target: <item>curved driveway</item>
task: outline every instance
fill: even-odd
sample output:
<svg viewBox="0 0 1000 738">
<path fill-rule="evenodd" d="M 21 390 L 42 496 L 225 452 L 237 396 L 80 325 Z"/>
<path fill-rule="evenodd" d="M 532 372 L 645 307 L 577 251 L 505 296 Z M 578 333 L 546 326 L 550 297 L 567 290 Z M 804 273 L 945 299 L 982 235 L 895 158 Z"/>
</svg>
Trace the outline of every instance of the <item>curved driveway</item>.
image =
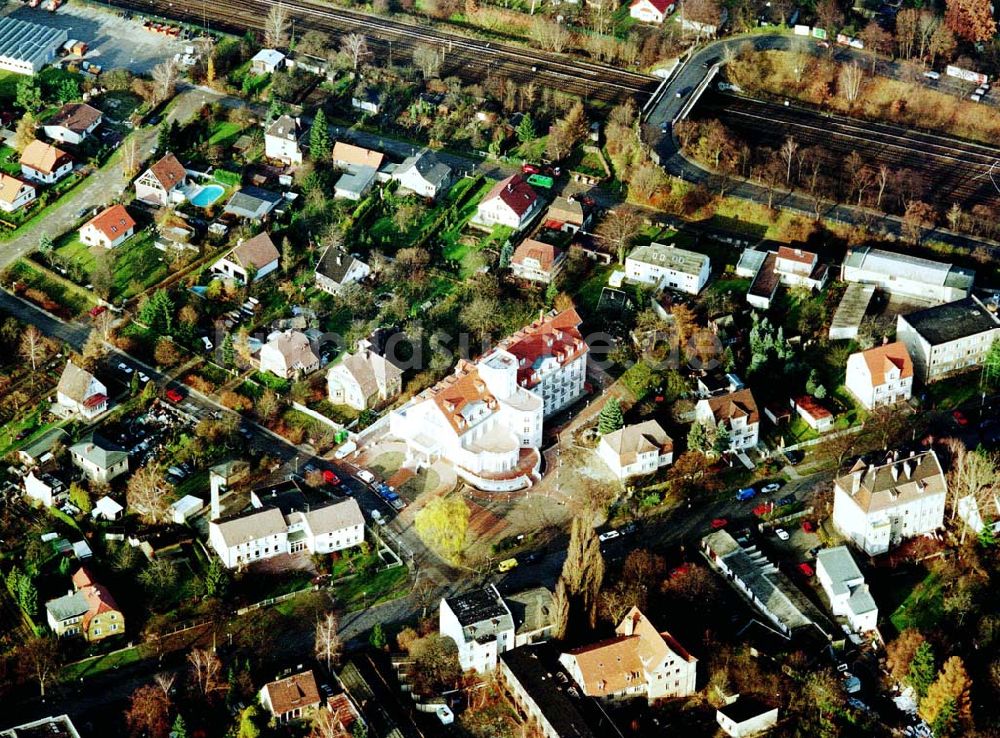
<svg viewBox="0 0 1000 738">
<path fill-rule="evenodd" d="M 854 49 L 841 47 L 823 48 L 812 38 L 774 34 L 732 37 L 712 42 L 695 52 L 675 73 L 664 87 L 659 98 L 647 117 L 647 124 L 654 129 L 655 142 L 654 149 L 658 163 L 670 174 L 686 181 L 711 187 L 718 176 L 682 154 L 672 132 L 663 134 L 664 126 L 674 121 L 681 112 L 691 93 L 699 86 L 712 65 L 721 61 L 729 48 L 735 51 L 750 43 L 756 51 L 787 50 L 796 45 L 815 54 L 829 53 L 838 61 L 855 60 L 871 65 L 871 55 Z M 770 196 L 765 188 L 746 181 L 737 180 L 727 186 L 727 195 L 764 205 L 771 199 L 775 207 L 812 217 L 816 214 L 812 198 L 793 192 L 783 192 Z M 819 213 L 823 218 L 853 225 L 865 224 L 899 237 L 903 231 L 901 218 L 858 207 L 826 202 Z M 994 242 L 938 228 L 934 233 L 935 240 L 966 250 L 972 245 L 981 245 L 995 253 L 1000 253 L 1000 248 Z M 900 78 L 902 71 L 899 63 L 880 60 L 876 63 L 876 74 L 892 78 Z M 928 86 L 948 92 L 963 92 L 967 86 L 943 77 L 936 82 L 927 81 Z"/>
</svg>

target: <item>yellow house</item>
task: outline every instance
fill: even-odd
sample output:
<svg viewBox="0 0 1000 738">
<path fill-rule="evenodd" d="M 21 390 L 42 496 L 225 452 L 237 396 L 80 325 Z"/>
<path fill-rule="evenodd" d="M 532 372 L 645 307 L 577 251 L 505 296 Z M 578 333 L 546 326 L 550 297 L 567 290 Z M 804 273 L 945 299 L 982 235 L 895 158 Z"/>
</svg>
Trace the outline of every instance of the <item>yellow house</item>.
<svg viewBox="0 0 1000 738">
<path fill-rule="evenodd" d="M 124 617 L 110 593 L 104 586 L 94 581 L 92 574 L 84 566 L 72 576 L 74 591 L 62 597 L 51 600 L 46 603 L 47 620 L 50 627 L 58 636 L 81 635 L 90 643 L 110 636 L 124 633 L 125 625 Z"/>
</svg>

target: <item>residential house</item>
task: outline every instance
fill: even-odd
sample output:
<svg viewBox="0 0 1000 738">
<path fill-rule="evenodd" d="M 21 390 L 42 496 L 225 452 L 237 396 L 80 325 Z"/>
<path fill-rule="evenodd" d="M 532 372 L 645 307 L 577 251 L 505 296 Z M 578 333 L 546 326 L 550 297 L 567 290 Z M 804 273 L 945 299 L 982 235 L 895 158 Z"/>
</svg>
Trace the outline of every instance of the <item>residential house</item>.
<svg viewBox="0 0 1000 738">
<path fill-rule="evenodd" d="M 346 286 L 360 282 L 371 274 L 371 269 L 369 265 L 344 250 L 344 249 L 332 243 L 323 253 L 315 270 L 315 276 L 317 287 L 330 294 L 336 294 Z"/>
<path fill-rule="evenodd" d="M 61 597 L 47 601 L 45 605 L 48 625 L 57 636 L 82 635 L 87 642 L 99 641 L 110 636 L 123 634 L 125 629 L 125 618 L 107 588 L 95 581 L 90 571 L 82 566 L 72 577 L 73 591 Z"/>
<path fill-rule="evenodd" d="M 37 191 L 34 186 L 17 178 L 5 173 L 0 173 L 0 210 L 6 213 L 13 213 L 36 199 Z"/>
<path fill-rule="evenodd" d="M 835 419 L 832 412 L 813 397 L 807 394 L 803 394 L 790 399 L 790 406 L 804 421 L 810 428 L 818 433 L 823 433 L 833 429 Z"/>
<path fill-rule="evenodd" d="M 184 200 L 183 190 L 187 184 L 187 173 L 184 167 L 173 153 L 168 152 L 135 180 L 136 198 L 149 204 L 165 207 L 173 203 L 178 203 Z"/>
<path fill-rule="evenodd" d="M 68 715 L 48 717 L 26 723 L 0 731 L 0 738 L 81 738 L 79 734 Z M 64 37 L 66 32 L 62 31 Z"/>
<path fill-rule="evenodd" d="M 119 203 L 106 209 L 86 223 L 79 231 L 80 241 L 89 246 L 101 246 L 107 249 L 115 248 L 120 245 L 134 234 L 136 223 L 124 206 Z"/>
<path fill-rule="evenodd" d="M 839 630 L 795 584 L 748 539 L 741 543 L 725 530 L 717 530 L 702 538 L 701 550 L 708 562 L 744 597 L 768 619 L 770 625 L 786 639 L 805 631 L 817 631 L 828 641 Z"/>
<path fill-rule="evenodd" d="M 67 103 L 51 118 L 42 125 L 45 135 L 51 140 L 66 144 L 79 145 L 102 124 L 102 113 L 95 108 L 85 103 Z"/>
<path fill-rule="evenodd" d="M 285 54 L 275 49 L 260 49 L 251 59 L 251 72 L 258 75 L 274 73 L 283 66 L 286 58 Z"/>
<path fill-rule="evenodd" d="M 171 518 L 174 523 L 181 525 L 186 523 L 189 519 L 197 514 L 204 508 L 205 504 L 203 499 L 192 495 L 186 495 L 170 505 Z"/>
<path fill-rule="evenodd" d="M 390 433 L 406 443 L 408 461 L 416 466 L 429 465 L 439 459 L 448 460 L 465 480 L 483 489 L 512 490 L 529 486 L 539 467 L 542 419 L 574 402 L 583 394 L 587 347 L 579 332 L 580 317 L 571 309 L 543 317 L 502 342 L 476 362 L 460 361 L 452 375 L 417 396 L 390 415 Z"/>
<path fill-rule="evenodd" d="M 334 186 L 334 199 L 346 199 L 354 201 L 359 201 L 370 192 L 376 182 L 377 171 L 370 167 L 352 167 L 340 176 Z"/>
<path fill-rule="evenodd" d="M 31 469 L 23 480 L 24 491 L 27 496 L 37 501 L 46 507 L 51 507 L 62 504 L 68 497 L 68 489 L 62 480 L 51 474 L 43 472 L 37 469 Z"/>
<path fill-rule="evenodd" d="M 674 0 L 634 0 L 630 5 L 630 16 L 640 22 L 648 23 L 661 24 L 670 13 L 674 12 L 675 6 Z"/>
<path fill-rule="evenodd" d="M 914 367 L 906 346 L 901 340 L 863 351 L 854 353 L 848 357 L 845 384 L 846 388 L 867 411 L 877 407 L 908 401 L 911 397 L 914 372 Z"/>
<path fill-rule="evenodd" d="M 265 231 L 256 236 L 240 243 L 212 266 L 212 271 L 225 277 L 238 280 L 244 283 L 249 282 L 251 273 L 253 282 L 259 281 L 278 268 L 280 254 L 270 237 Z"/>
<path fill-rule="evenodd" d="M 439 631 L 441 635 L 453 639 L 458 649 L 458 660 L 463 670 L 473 670 L 481 674 L 489 673 L 497 667 L 498 655 L 515 647 L 515 627 L 512 614 L 495 586 L 491 584 L 486 588 L 473 590 L 463 594 L 441 600 L 439 608 Z"/>
<path fill-rule="evenodd" d="M 780 284 L 792 287 L 801 287 L 811 290 L 821 290 L 826 283 L 828 272 L 826 266 L 819 263 L 817 254 L 794 247 L 781 245 L 777 251 L 744 250 L 736 269 L 737 275 L 751 278 L 751 285 L 748 291 L 747 300 L 749 304 L 763 310 L 769 309 Z"/>
<path fill-rule="evenodd" d="M 367 114 L 376 115 L 379 113 L 382 104 L 379 89 L 372 87 L 367 87 L 353 95 L 351 99 L 352 108 Z"/>
<path fill-rule="evenodd" d="M 479 203 L 474 221 L 486 226 L 504 225 L 516 230 L 521 230 L 532 220 L 541 207 L 541 201 L 534 190 L 521 174 L 514 174 L 498 182 L 494 186 Z"/>
<path fill-rule="evenodd" d="M 716 714 L 716 720 L 721 729 L 732 738 L 748 738 L 759 735 L 769 730 L 777 725 L 779 712 L 778 707 L 771 707 L 751 697 L 737 695 L 736 699 L 718 708 Z"/>
<path fill-rule="evenodd" d="M 699 400 L 695 408 L 696 420 L 712 428 L 724 427 L 729 432 L 730 452 L 737 453 L 755 447 L 758 441 L 760 417 L 757 404 L 749 388 L 728 394 Z"/>
<path fill-rule="evenodd" d="M 816 557 L 816 576 L 828 598 L 834 615 L 846 618 L 853 631 L 860 633 L 870 632 L 877 629 L 878 609 L 861 572 L 846 545 L 833 548 L 826 548 L 819 551 Z"/>
<path fill-rule="evenodd" d="M 602 436 L 598 448 L 598 454 L 619 479 L 623 481 L 634 476 L 650 474 L 672 463 L 673 457 L 673 447 L 672 440 L 656 420 L 649 420 L 638 424 L 634 424 Z"/>
<path fill-rule="evenodd" d="M 716 370 L 702 373 L 696 378 L 697 392 L 698 396 L 704 398 L 731 393 L 744 389 L 744 384 L 737 375 Z"/>
<path fill-rule="evenodd" d="M 585 227 L 589 221 L 589 217 L 585 212 L 582 204 L 578 199 L 559 196 L 554 199 L 544 217 L 545 227 L 569 233 L 576 233 Z"/>
<path fill-rule="evenodd" d="M 279 724 L 310 717 L 321 707 L 321 697 L 314 673 L 312 669 L 270 682 L 262 687 L 259 693 L 260 705 L 276 719 Z"/>
<path fill-rule="evenodd" d="M 974 369 L 982 364 L 993 343 L 1000 334 L 1000 321 L 993 306 L 986 306 L 975 295 L 966 298 L 897 317 L 896 339 L 905 345 L 913 364 L 915 378 L 926 385 L 951 375 Z"/>
<path fill-rule="evenodd" d="M 334 145 L 332 152 L 332 159 L 335 167 L 346 170 L 353 168 L 367 167 L 376 170 L 381 169 L 384 159 L 384 154 L 379 152 L 354 145 L 338 140 Z"/>
<path fill-rule="evenodd" d="M 653 243 L 648 245 L 636 247 L 627 255 L 625 263 L 625 279 L 651 286 L 657 289 L 673 289 L 689 294 L 698 294 L 708 281 L 711 272 L 709 256 L 668 244 Z"/>
<path fill-rule="evenodd" d="M 302 164 L 303 159 L 303 153 L 299 142 L 301 134 L 299 120 L 288 115 L 282 115 L 272 122 L 265 132 L 265 156 L 269 159 L 276 160 L 288 165 Z"/>
<path fill-rule="evenodd" d="M 566 255 L 564 250 L 556 246 L 538 241 L 529 238 L 521 242 L 513 254 L 510 264 L 511 271 L 514 277 L 544 284 L 550 284 L 561 269 L 564 263 Z"/>
<path fill-rule="evenodd" d="M 392 399 L 402 391 L 402 381 L 403 371 L 388 359 L 365 346 L 361 341 L 356 353 L 345 353 L 339 361 L 330 367 L 327 374 L 328 396 L 331 403 L 343 405 L 362 411 Z"/>
<path fill-rule="evenodd" d="M 900 254 L 868 247 L 849 249 L 843 263 L 841 276 L 844 281 L 875 285 L 893 296 L 939 303 L 945 303 L 967 298 L 971 293 L 975 276 L 975 271 L 953 265 L 906 254 Z"/>
<path fill-rule="evenodd" d="M 84 439 L 69 448 L 72 463 L 83 471 L 89 479 L 98 482 L 109 482 L 113 479 L 128 471 L 128 453 L 117 447 L 93 433 L 89 438 Z"/>
<path fill-rule="evenodd" d="M 92 374 L 68 360 L 57 386 L 56 397 L 57 405 L 62 408 L 68 413 L 74 413 L 86 420 L 91 420 L 107 410 L 108 404 L 107 387 Z"/>
<path fill-rule="evenodd" d="M 553 636 L 555 624 L 554 595 L 548 588 L 539 586 L 507 596 L 505 602 L 513 618 L 515 630 L 514 647 L 516 648 L 549 640 Z"/>
<path fill-rule="evenodd" d="M 53 145 L 36 139 L 30 143 L 24 148 L 19 161 L 22 175 L 31 180 L 48 184 L 56 183 L 72 171 L 74 164 L 72 157 Z"/>
<path fill-rule="evenodd" d="M 437 154 L 427 149 L 423 150 L 405 159 L 395 170 L 392 175 L 392 179 L 399 182 L 400 190 L 413 193 L 424 198 L 435 199 L 449 188 L 452 182 L 453 176 L 451 168 L 439 159 Z"/>
<path fill-rule="evenodd" d="M 234 568 L 282 554 L 292 554 L 307 551 L 311 554 L 325 554 L 359 545 L 364 539 L 364 520 L 358 504 L 352 497 L 330 503 L 310 506 L 299 500 L 287 505 L 279 498 L 280 507 L 269 503 L 258 508 L 209 522 L 209 542 L 227 568 Z"/>
<path fill-rule="evenodd" d="M 298 378 L 319 369 L 320 359 L 314 352 L 307 336 L 300 332 L 289 329 L 284 331 L 272 333 L 260 350 L 260 371 L 268 372 L 285 379 Z"/>
<path fill-rule="evenodd" d="M 615 724 L 594 698 L 582 694 L 557 659 L 557 654 L 551 646 L 545 643 L 513 649 L 499 655 L 499 672 L 503 686 L 519 713 L 526 715 L 528 725 L 544 738 L 622 738 L 622 734 Z"/>
<path fill-rule="evenodd" d="M 560 662 L 585 695 L 613 701 L 645 696 L 650 704 L 657 699 L 692 696 L 696 690 L 697 659 L 688 653 L 669 632 L 658 630 L 638 608 L 632 607 L 616 628 L 616 637 L 569 651 L 560 656 Z"/>
<path fill-rule="evenodd" d="M 834 525 L 843 536 L 870 556 L 882 554 L 907 539 L 934 532 L 943 526 L 947 483 L 936 453 L 932 450 L 906 456 L 892 455 L 881 465 L 867 465 L 860 459 L 847 474 L 835 479 L 833 518 Z"/>
<path fill-rule="evenodd" d="M 18 450 L 17 455 L 20 462 L 26 466 L 32 466 L 40 464 L 52 458 L 52 452 L 59 445 L 64 447 L 70 438 L 68 433 L 61 428 L 50 428 L 29 443 Z"/>
<path fill-rule="evenodd" d="M 225 206 L 224 212 L 249 221 L 258 222 L 266 218 L 284 199 L 282 195 L 259 187 L 247 186 L 233 194 Z"/>
</svg>

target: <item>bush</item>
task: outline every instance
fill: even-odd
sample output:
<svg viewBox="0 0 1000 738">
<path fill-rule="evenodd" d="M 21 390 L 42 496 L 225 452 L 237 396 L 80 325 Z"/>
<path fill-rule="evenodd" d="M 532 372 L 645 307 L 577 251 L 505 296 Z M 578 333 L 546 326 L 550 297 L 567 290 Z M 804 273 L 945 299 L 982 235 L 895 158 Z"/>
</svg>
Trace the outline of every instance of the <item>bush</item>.
<svg viewBox="0 0 1000 738">
<path fill-rule="evenodd" d="M 230 171 L 225 169 L 216 169 L 214 173 L 214 177 L 219 183 L 228 187 L 238 187 L 241 183 L 241 177 L 239 173 Z"/>
</svg>

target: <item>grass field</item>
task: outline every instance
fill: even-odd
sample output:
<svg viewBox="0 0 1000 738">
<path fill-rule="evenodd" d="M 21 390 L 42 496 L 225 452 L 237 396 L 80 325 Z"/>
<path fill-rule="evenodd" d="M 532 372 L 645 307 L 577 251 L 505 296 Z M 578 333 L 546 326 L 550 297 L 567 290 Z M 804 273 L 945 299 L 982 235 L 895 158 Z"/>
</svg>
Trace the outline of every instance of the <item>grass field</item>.
<svg viewBox="0 0 1000 738">
<path fill-rule="evenodd" d="M 110 300 L 128 299 L 163 280 L 170 272 L 170 265 L 165 261 L 162 253 L 153 246 L 153 234 L 146 232 L 140 232 L 118 247 L 107 253 L 113 261 L 113 278 L 110 296 Z M 102 247 L 90 247 L 82 243 L 74 231 L 56 249 L 56 253 L 61 258 L 76 264 L 87 276 L 88 282 L 96 264 L 96 255 Z"/>
<path fill-rule="evenodd" d="M 930 573 L 910 591 L 908 595 L 890 617 L 893 626 L 900 632 L 907 628 L 916 628 L 924 631 L 936 627 L 943 614 L 943 593 L 944 583 L 936 573 Z"/>
<path fill-rule="evenodd" d="M 11 175 L 20 176 L 19 154 L 14 149 L 8 146 L 0 146 L 0 171 L 4 172 Z"/>
<path fill-rule="evenodd" d="M 222 121 L 215 124 L 208 140 L 208 145 L 217 145 L 228 146 L 235 142 L 242 130 L 241 126 L 236 123 L 226 121 Z"/>
</svg>

